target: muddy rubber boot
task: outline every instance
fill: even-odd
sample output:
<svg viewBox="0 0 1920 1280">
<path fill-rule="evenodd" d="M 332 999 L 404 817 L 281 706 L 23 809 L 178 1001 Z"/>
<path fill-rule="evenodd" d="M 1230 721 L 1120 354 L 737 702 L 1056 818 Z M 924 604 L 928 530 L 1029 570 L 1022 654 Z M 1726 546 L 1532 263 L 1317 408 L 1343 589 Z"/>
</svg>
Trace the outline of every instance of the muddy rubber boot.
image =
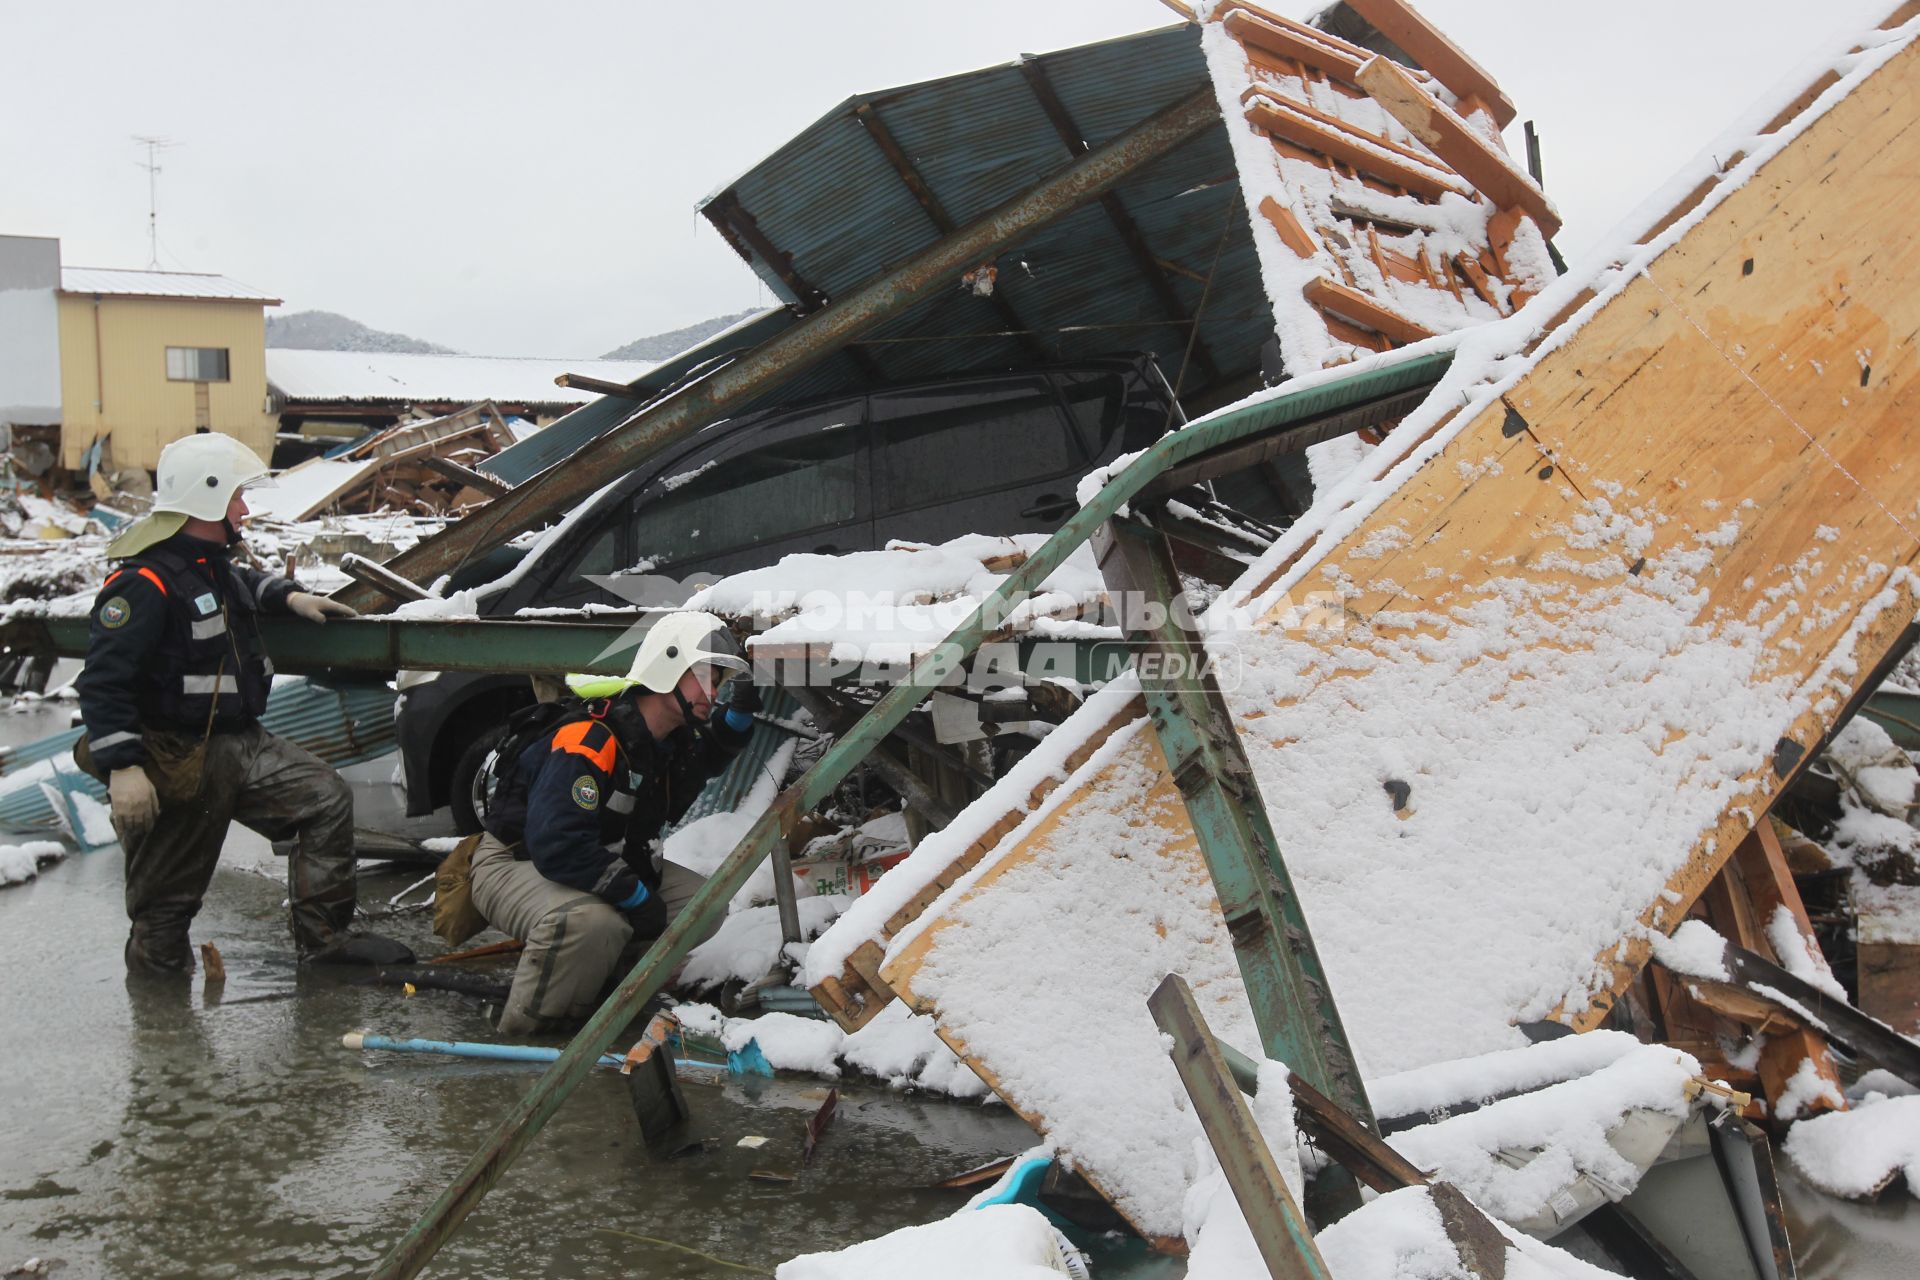
<svg viewBox="0 0 1920 1280">
<path fill-rule="evenodd" d="M 145 921 L 134 921 L 122 952 L 129 974 L 158 977 L 184 977 L 193 973 L 192 951 L 185 925 L 176 928 L 163 924 L 158 925 Z"/>
<path fill-rule="evenodd" d="M 414 953 L 402 943 L 373 934 L 354 934 L 340 933 L 321 948 L 302 952 L 299 963 L 310 966 L 333 965 L 378 967 L 413 964 L 415 959 Z"/>
</svg>

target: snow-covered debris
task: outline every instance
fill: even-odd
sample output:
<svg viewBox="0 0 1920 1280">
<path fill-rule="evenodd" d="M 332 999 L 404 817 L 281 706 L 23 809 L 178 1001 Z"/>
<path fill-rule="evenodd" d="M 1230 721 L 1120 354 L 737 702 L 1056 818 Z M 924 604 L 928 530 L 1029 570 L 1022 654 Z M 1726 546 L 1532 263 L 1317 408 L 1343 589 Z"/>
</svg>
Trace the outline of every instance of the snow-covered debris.
<svg viewBox="0 0 1920 1280">
<path fill-rule="evenodd" d="M 1685 921 L 1669 936 L 1655 936 L 1652 941 L 1654 957 L 1674 973 L 1729 983 L 1732 979 L 1725 963 L 1726 940 L 1704 920 L 1690 919 Z"/>
<path fill-rule="evenodd" d="M 1696 1059 L 1664 1045 L 1639 1045 L 1590 1074 L 1491 1103 L 1480 1109 L 1392 1135 L 1388 1142 L 1417 1166 L 1463 1189 L 1473 1201 L 1501 1220 L 1533 1230 L 1536 1223 L 1551 1227 L 1576 1180 L 1586 1179 L 1613 1200 L 1629 1194 L 1691 1108 L 1686 1086 L 1700 1071 Z M 1645 1132 L 1623 1137 L 1617 1132 L 1640 1114 L 1663 1118 Z M 1517 1152 L 1528 1156 L 1517 1167 L 1510 1162 Z"/>
<path fill-rule="evenodd" d="M 1076 1273 L 1065 1260 L 1071 1248 L 1038 1210 L 1019 1204 L 1001 1204 L 966 1210 L 928 1225 L 904 1228 L 835 1252 L 804 1254 L 778 1266 L 776 1280 L 897 1280 L 909 1276 L 922 1280 L 1053 1280 Z"/>
<path fill-rule="evenodd" d="M 1583 1035 L 1565 1036 L 1520 1048 L 1430 1064 L 1410 1071 L 1368 1080 L 1365 1085 L 1376 1114 L 1384 1118 L 1426 1115 L 1439 1120 L 1454 1107 L 1532 1090 L 1596 1072 L 1641 1047 L 1638 1039 L 1621 1032 L 1601 1030 Z"/>
<path fill-rule="evenodd" d="M 752 1018 L 728 1018 L 710 1004 L 690 1003 L 677 1006 L 674 1014 L 690 1031 L 717 1037 L 730 1052 L 737 1052 L 754 1042 L 774 1070 L 803 1072 L 837 1079 L 846 1068 L 902 1088 L 914 1088 L 964 1099 L 985 1097 L 988 1087 L 937 1037 L 933 1021 L 895 1004 L 862 1029 L 849 1035 L 832 1022 L 781 1013 L 768 1013 Z"/>
<path fill-rule="evenodd" d="M 1334 1280 L 1466 1280 L 1468 1274 L 1428 1188 L 1411 1186 L 1384 1194 L 1320 1232 L 1315 1241 Z M 1597 1268 L 1558 1248 L 1499 1227 L 1507 1243 L 1503 1272 L 1507 1280 L 1617 1280 L 1612 1273 Z M 1188 1280 L 1240 1280 L 1262 1272 L 1210 1272 L 1203 1276 L 1190 1271 Z"/>
<path fill-rule="evenodd" d="M 831 555 L 805 553 L 786 556 L 773 565 L 731 575 L 694 594 L 687 606 L 749 620 L 764 628 L 749 644 L 756 653 L 807 651 L 840 662 L 902 663 L 910 661 L 939 644 L 1046 536 L 1023 534 L 1004 537 L 968 535 L 940 544 L 891 543 L 883 550 Z M 1006 619 L 1017 633 L 1044 632 L 1046 621 L 1097 613 L 1107 596 L 1090 548 L 1083 547 L 1046 579 L 1037 593 Z M 1118 630 L 1107 626 L 1099 634 L 1117 639 Z"/>
<path fill-rule="evenodd" d="M 1850 1111 L 1835 1111 L 1793 1124 L 1783 1148 L 1796 1167 L 1815 1185 L 1832 1194 L 1850 1198 L 1867 1199 L 1878 1195 L 1897 1177 L 1903 1176 L 1910 1192 L 1920 1197 L 1920 1096 L 1891 1097 L 1870 1093 Z"/>
<path fill-rule="evenodd" d="M 42 867 L 66 856 L 67 851 L 64 845 L 54 841 L 32 841 L 15 845 L 0 845 L 0 886 L 23 883 L 34 878 Z"/>
</svg>

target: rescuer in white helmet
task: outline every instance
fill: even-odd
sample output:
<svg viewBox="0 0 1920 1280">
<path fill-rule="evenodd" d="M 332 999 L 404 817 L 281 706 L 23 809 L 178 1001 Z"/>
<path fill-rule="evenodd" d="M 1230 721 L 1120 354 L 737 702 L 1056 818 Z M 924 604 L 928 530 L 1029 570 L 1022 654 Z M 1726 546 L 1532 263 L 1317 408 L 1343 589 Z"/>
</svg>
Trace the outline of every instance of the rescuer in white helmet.
<svg viewBox="0 0 1920 1280">
<path fill-rule="evenodd" d="M 112 820 L 125 854 L 125 903 L 132 924 L 124 953 L 130 972 L 185 973 L 192 969 L 189 928 L 206 892 L 232 819 L 272 839 L 294 838 L 288 873 L 292 935 L 302 961 L 400 964 L 412 958 L 399 944 L 346 932 L 356 905 L 350 789 L 332 768 L 304 749 L 268 733 L 260 725 L 274 674 L 256 623 L 260 614 L 294 614 L 315 623 L 354 612 L 344 605 L 305 590 L 297 582 L 232 562 L 248 509 L 243 490 L 268 481 L 268 469 L 252 451 L 226 435 L 203 432 L 169 443 L 160 455 L 153 509 L 108 546 L 111 568 L 93 606 L 86 664 L 77 684 L 85 733 L 74 749 L 80 765 L 108 784 Z"/>
<path fill-rule="evenodd" d="M 651 625 L 625 677 L 567 677 L 575 697 L 518 712 L 489 767 L 495 781 L 485 816 L 486 833 L 472 852 L 472 903 L 493 926 L 526 942 L 498 1028 L 503 1035 L 558 1031 L 591 1015 L 626 951 L 657 938 L 704 881 L 693 871 L 655 858 L 654 843 L 661 830 L 686 812 L 707 782 L 747 743 L 760 702 L 743 656 L 721 619 L 709 613 L 680 610 Z"/>
</svg>

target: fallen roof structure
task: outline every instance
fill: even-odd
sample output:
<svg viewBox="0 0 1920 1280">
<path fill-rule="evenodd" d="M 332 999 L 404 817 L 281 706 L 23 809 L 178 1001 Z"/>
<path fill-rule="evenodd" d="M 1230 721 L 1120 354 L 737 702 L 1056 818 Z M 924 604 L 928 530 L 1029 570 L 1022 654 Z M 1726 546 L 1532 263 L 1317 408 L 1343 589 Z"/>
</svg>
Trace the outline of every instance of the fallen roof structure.
<svg viewBox="0 0 1920 1280">
<path fill-rule="evenodd" d="M 561 421 L 553 443 L 527 443 L 496 472 L 513 492 L 386 566 L 421 583 L 569 509 L 639 457 L 735 413 L 919 379 L 1142 351 L 1154 354 L 1189 411 L 1231 402 L 1271 380 L 1500 316 L 1540 287 L 1550 269 L 1537 222 L 1551 207 L 1489 141 L 1466 147 L 1416 121 L 1447 120 L 1462 101 L 1433 79 L 1381 81 L 1386 100 L 1316 66 L 1281 62 L 1237 42 L 1217 23 L 1177 26 L 849 99 L 702 204 L 702 210 L 788 309 L 750 320 L 679 359 L 675 379 L 650 375 Z M 1320 132 L 1281 135 L 1272 113 L 1307 113 Z M 1364 50 L 1317 32 L 1319 45 L 1352 63 Z M 381 594 L 356 586 L 341 597 L 361 609 L 381 607 Z M 1285 29 L 1313 30 L 1242 4 L 1233 11 Z M 1287 243 L 1274 218 L 1297 220 L 1306 239 Z"/>
<path fill-rule="evenodd" d="M 1914 618 L 1920 541 L 1906 516 L 1920 496 L 1900 470 L 1915 445 L 1914 309 L 1905 266 L 1920 251 L 1894 196 L 1916 159 L 1908 111 L 1920 65 L 1905 11 L 1751 124 L 1717 174 L 1588 274 L 1556 283 L 1518 320 L 1468 337 L 1443 386 L 1210 613 L 1212 651 L 1238 679 L 1224 694 L 1364 1072 L 1378 1074 L 1522 1044 L 1515 1022 L 1553 1016 L 1582 1031 L 1599 1025 L 1646 963 L 1652 939 L 1676 928 Z M 1171 1105 L 1160 1046 L 1133 1013 L 1164 972 L 1186 973 L 1230 1038 L 1252 1027 L 1235 964 L 1242 926 L 1214 900 L 1184 761 L 1164 755 L 1163 700 L 1145 678 L 1145 704 L 1114 686 L 1060 729 L 1056 786 L 1011 777 L 838 923 L 808 957 L 825 1002 L 858 1016 L 893 992 L 940 1018 L 943 1036 L 1151 1236 L 1177 1230 L 1183 1186 L 1154 1172 L 1149 1152 L 1181 1148 L 1194 1122 Z M 1008 1005 L 1053 1011 L 1070 983 L 1077 1052 L 1104 1064 L 1095 1115 L 1071 1103 L 1085 1081 L 1057 1052 L 1062 1017 L 1005 1018 Z M 1123 1149 L 1104 1145 L 1104 1120 L 1123 1095 L 1131 1129 Z M 1784 1082 L 1824 1050 L 1805 1042 L 1781 1065 Z"/>
</svg>

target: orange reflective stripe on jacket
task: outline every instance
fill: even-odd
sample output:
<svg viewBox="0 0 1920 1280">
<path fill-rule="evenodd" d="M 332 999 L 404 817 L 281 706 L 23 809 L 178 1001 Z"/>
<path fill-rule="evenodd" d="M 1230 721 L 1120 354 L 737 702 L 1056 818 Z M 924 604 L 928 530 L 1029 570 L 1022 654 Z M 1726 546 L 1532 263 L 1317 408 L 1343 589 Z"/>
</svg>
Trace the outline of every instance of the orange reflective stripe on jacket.
<svg viewBox="0 0 1920 1280">
<path fill-rule="evenodd" d="M 168 595 L 167 587 L 159 575 L 149 568 L 142 566 L 137 569 L 139 575 L 149 580 L 164 596 Z"/>
<path fill-rule="evenodd" d="M 552 751 L 578 754 L 590 760 L 604 773 L 612 774 L 617 748 L 612 733 L 593 720 L 583 720 L 564 725 L 553 734 Z M 606 734 L 606 739 L 598 749 L 587 746 L 586 740 L 589 733 L 597 728 Z"/>
</svg>

